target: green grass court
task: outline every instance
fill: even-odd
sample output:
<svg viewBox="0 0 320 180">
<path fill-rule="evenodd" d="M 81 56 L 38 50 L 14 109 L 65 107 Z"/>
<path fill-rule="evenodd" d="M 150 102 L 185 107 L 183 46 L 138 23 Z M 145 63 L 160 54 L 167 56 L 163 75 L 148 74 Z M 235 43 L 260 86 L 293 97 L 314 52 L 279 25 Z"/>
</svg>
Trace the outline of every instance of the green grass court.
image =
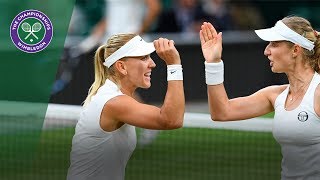
<svg viewBox="0 0 320 180">
<path fill-rule="evenodd" d="M 271 133 L 248 132 L 231 130 L 225 130 L 198 128 L 182 128 L 182 129 L 170 131 L 162 131 L 156 140 L 151 145 L 142 148 L 138 146 L 129 161 L 126 171 L 126 179 L 129 180 L 192 180 L 204 180 L 208 179 L 227 180 L 248 180 L 252 179 L 267 180 L 280 179 L 280 165 L 281 159 L 280 148 L 273 138 Z M 9 179 L 56 180 L 65 179 L 69 163 L 69 155 L 74 128 L 62 128 L 64 129 L 49 130 L 43 132 L 40 139 L 41 143 L 37 152 L 30 157 L 10 157 L 10 150 L 4 155 L 2 150 L 2 156 L 12 159 L 11 166 L 1 168 L 1 179 Z M 35 137 L 40 134 L 20 134 L 15 136 L 11 134 L 11 139 L 7 136 L 1 135 L 0 140 L 18 140 L 21 147 L 16 147 L 17 151 L 20 148 L 25 149 L 26 143 L 23 143 L 23 139 L 31 139 L 27 137 Z M 30 159 L 36 159 L 34 162 Z"/>
</svg>

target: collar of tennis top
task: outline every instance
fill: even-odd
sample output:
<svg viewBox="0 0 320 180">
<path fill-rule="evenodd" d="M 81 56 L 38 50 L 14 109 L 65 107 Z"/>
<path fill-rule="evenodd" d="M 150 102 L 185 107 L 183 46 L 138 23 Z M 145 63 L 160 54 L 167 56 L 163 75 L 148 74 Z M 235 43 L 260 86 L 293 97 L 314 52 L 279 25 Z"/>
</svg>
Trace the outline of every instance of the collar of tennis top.
<svg viewBox="0 0 320 180">
<path fill-rule="evenodd" d="M 118 60 L 119 60 L 124 57 L 136 57 L 148 55 L 155 51 L 155 48 L 153 43 L 152 42 L 150 43 L 145 42 L 141 37 L 137 35 L 116 51 L 109 56 L 110 57 L 106 58 L 104 63 L 103 64 L 109 68 L 110 67 Z"/>
<path fill-rule="evenodd" d="M 277 22 L 274 27 L 265 29 L 255 30 L 256 34 L 263 40 L 268 41 L 279 41 L 283 40 L 293 42 L 291 43 L 297 44 L 304 48 L 309 50 L 309 51 L 313 50 L 314 46 L 314 42 L 313 42 L 302 36 L 296 32 L 291 29 L 287 26 L 281 21 L 281 20 Z"/>
</svg>

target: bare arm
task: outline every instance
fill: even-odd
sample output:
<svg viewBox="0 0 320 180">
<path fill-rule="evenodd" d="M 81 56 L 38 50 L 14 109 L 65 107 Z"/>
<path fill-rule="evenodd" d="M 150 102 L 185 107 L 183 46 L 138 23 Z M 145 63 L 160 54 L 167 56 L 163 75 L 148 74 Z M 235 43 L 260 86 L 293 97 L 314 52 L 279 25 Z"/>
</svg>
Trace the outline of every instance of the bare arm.
<svg viewBox="0 0 320 180">
<path fill-rule="evenodd" d="M 277 96 L 283 91 L 286 86 L 271 86 L 260 90 L 253 94 L 249 96 L 236 98 L 229 100 L 226 93 L 224 86 L 221 84 L 214 86 L 208 86 L 208 98 L 211 117 L 213 120 L 222 121 L 240 120 L 247 119 L 260 116 L 268 113 L 274 111 L 274 102 Z"/>
<path fill-rule="evenodd" d="M 111 119 L 116 122 L 120 122 L 130 124 L 139 127 L 151 129 L 173 129 L 177 128 L 182 127 L 185 107 L 185 102 L 183 86 L 183 80 L 173 80 L 168 82 L 168 86 L 164 102 L 161 108 L 154 106 L 140 103 L 131 97 L 127 96 L 119 96 L 112 99 L 107 102 L 104 108 L 103 113 L 104 117 L 107 121 Z M 181 64 L 179 54 L 175 47 L 173 42 L 166 39 L 161 38 L 154 42 L 157 54 L 165 61 L 167 65 L 174 64 Z"/>
<path fill-rule="evenodd" d="M 138 33 L 139 34 L 147 32 L 150 28 L 153 22 L 155 21 L 162 9 L 162 8 L 161 4 L 159 0 L 145 0 L 146 7 L 146 12 L 144 16 L 142 24 Z"/>
<path fill-rule="evenodd" d="M 229 100 L 223 84 L 218 84 L 216 85 L 208 85 L 208 97 L 210 113 L 213 120 L 222 121 L 239 120 L 246 119 L 259 116 L 267 113 L 273 111 L 273 104 L 275 99 L 281 90 L 285 88 L 284 86 L 272 86 L 261 90 L 249 96 L 244 97 L 236 98 Z M 215 28 L 209 23 L 204 23 L 201 27 L 200 34 L 199 32 L 200 37 L 201 45 L 204 57 L 207 63 L 217 63 L 221 61 L 222 49 L 222 34 L 216 32 Z"/>
</svg>

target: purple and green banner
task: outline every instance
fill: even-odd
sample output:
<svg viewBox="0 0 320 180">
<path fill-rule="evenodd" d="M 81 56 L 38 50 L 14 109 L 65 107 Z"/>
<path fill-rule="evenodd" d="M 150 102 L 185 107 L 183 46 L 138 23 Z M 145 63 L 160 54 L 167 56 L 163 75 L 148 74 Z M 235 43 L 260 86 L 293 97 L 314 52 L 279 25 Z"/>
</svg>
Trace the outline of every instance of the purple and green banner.
<svg viewBox="0 0 320 180">
<path fill-rule="evenodd" d="M 65 173 L 56 172 L 55 175 L 47 172 L 54 172 L 48 170 L 48 161 L 49 153 L 43 153 L 43 144 L 48 141 L 44 136 L 42 129 L 47 108 L 50 97 L 52 86 L 54 82 L 64 45 L 73 8 L 75 1 L 56 0 L 40 1 L 32 0 L 26 1 L 10 0 L 12 1 L 0 0 L 0 68 L 0 150 L 0 179 L 10 180 L 17 179 L 64 179 Z M 54 158 L 50 158 L 53 160 L 49 163 L 54 163 Z"/>
</svg>

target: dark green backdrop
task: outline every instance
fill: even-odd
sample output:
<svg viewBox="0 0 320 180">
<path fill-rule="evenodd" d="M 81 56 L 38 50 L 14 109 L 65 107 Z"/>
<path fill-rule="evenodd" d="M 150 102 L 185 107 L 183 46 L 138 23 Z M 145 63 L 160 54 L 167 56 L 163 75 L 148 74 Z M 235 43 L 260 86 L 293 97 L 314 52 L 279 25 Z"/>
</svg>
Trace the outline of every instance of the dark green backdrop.
<svg viewBox="0 0 320 180">
<path fill-rule="evenodd" d="M 13 179 L 36 179 L 30 175 L 37 170 L 33 163 L 35 159 L 39 158 L 37 153 L 40 140 L 41 130 L 48 102 L 50 96 L 51 86 L 54 80 L 62 50 L 74 3 L 74 0 L 30 0 L 26 1 L 16 0 L 0 0 L 0 77 L 0 150 L 0 179 L 10 180 Z M 21 51 L 15 47 L 10 38 L 10 26 L 11 22 L 19 13 L 29 9 L 39 10 L 48 16 L 53 25 L 53 37 L 48 47 L 41 52 L 30 54 Z"/>
</svg>

